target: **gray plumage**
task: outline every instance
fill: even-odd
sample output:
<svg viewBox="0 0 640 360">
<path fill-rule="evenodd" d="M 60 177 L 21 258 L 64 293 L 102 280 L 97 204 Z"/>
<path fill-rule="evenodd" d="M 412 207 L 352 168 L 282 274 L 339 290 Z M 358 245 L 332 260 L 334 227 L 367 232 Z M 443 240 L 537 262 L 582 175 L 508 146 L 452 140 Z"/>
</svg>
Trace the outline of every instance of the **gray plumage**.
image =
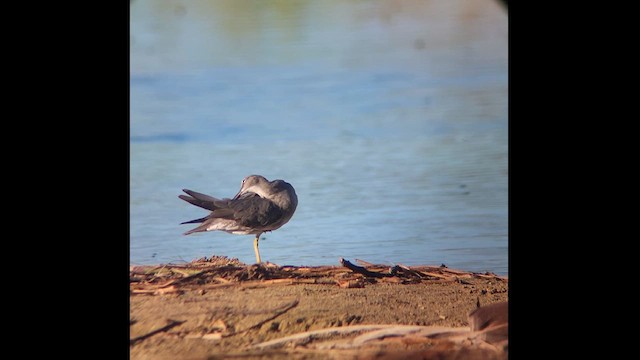
<svg viewBox="0 0 640 360">
<path fill-rule="evenodd" d="M 202 218 L 187 221 L 180 224 L 201 223 L 199 226 L 184 233 L 186 235 L 199 232 L 219 230 L 235 234 L 256 234 L 254 245 L 257 259 L 259 264 L 258 239 L 263 232 L 275 230 L 279 228 L 290 220 L 297 206 L 297 196 L 293 187 L 288 183 L 282 180 L 269 181 L 260 175 L 252 175 L 243 179 L 240 191 L 232 199 L 226 198 L 221 199 L 186 189 L 182 190 L 189 195 L 179 195 L 180 198 L 194 205 L 212 211 L 209 215 Z"/>
</svg>

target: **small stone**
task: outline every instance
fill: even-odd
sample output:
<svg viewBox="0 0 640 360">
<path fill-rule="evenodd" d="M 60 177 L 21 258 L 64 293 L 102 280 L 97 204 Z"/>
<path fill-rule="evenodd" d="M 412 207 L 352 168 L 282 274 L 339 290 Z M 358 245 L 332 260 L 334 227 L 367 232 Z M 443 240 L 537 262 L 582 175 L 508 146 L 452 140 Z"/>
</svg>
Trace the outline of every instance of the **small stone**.
<svg viewBox="0 0 640 360">
<path fill-rule="evenodd" d="M 222 334 L 220 333 L 209 333 L 211 334 L 207 334 L 203 336 L 202 335 L 202 339 L 209 340 L 215 340 L 213 341 L 221 340 L 222 336 Z"/>
<path fill-rule="evenodd" d="M 439 315 L 439 317 L 441 320 L 445 320 L 446 318 L 447 317 L 443 315 Z"/>
<path fill-rule="evenodd" d="M 269 327 L 268 331 L 278 331 L 280 323 L 278 322 L 272 322 Z"/>
<path fill-rule="evenodd" d="M 217 330 L 222 332 L 223 331 L 227 330 L 227 326 L 225 322 L 223 320 L 219 319 L 218 319 L 211 323 L 210 328 L 213 329 Z"/>
</svg>

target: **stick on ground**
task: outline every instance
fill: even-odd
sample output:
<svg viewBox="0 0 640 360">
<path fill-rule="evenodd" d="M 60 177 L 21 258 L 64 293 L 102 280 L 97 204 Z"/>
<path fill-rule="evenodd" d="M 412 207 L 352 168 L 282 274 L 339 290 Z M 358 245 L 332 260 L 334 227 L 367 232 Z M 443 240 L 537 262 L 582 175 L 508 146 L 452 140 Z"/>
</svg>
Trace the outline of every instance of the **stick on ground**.
<svg viewBox="0 0 640 360">
<path fill-rule="evenodd" d="M 185 322 L 187 321 L 180 321 L 170 320 L 170 323 L 162 327 L 152 331 L 148 333 L 130 340 L 130 345 L 134 345 L 136 343 L 152 336 L 158 333 L 166 331 L 172 328 Z"/>
<path fill-rule="evenodd" d="M 339 261 L 343 266 L 353 271 L 354 272 L 359 273 L 367 277 L 381 278 L 394 276 L 395 275 L 382 273 L 374 272 L 370 271 L 363 267 L 355 265 L 348 261 L 343 258 L 340 258 Z"/>
<path fill-rule="evenodd" d="M 282 310 L 278 310 L 274 315 L 268 318 L 261 321 L 254 325 L 240 331 L 235 332 L 231 334 L 225 336 L 223 337 L 228 337 L 247 332 L 248 331 L 257 328 L 261 326 L 267 322 L 272 320 L 285 313 L 291 309 L 297 306 L 299 302 L 298 300 L 294 300 L 294 301 L 286 305 Z"/>
</svg>

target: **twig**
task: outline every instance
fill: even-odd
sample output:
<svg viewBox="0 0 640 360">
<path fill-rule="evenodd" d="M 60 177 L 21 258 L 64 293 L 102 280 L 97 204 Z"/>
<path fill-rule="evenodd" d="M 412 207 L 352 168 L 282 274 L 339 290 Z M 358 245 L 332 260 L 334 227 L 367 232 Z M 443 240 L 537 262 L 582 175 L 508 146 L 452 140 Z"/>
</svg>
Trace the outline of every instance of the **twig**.
<svg viewBox="0 0 640 360">
<path fill-rule="evenodd" d="M 424 276 L 419 272 L 408 267 L 408 266 L 401 264 L 397 264 L 396 267 L 400 269 L 400 272 L 404 272 L 408 274 L 415 276 L 413 277 L 423 278 Z"/>
<path fill-rule="evenodd" d="M 470 282 L 456 276 L 455 279 L 455 281 L 461 284 L 469 285 L 473 285 L 474 284 Z"/>
<path fill-rule="evenodd" d="M 156 274 L 162 273 L 161 272 L 166 269 L 167 265 L 163 265 L 158 268 L 156 268 L 152 270 L 154 272 L 150 273 L 152 276 L 152 278 L 161 277 Z"/>
<path fill-rule="evenodd" d="M 385 324 L 381 324 L 379 325 L 357 325 L 336 327 L 304 332 L 273 340 L 261 343 L 251 346 L 251 348 L 267 348 L 282 345 L 291 341 L 304 342 L 322 337 L 326 337 L 339 334 L 346 334 L 355 332 L 379 330 L 382 329 L 404 329 L 406 328 L 414 330 L 429 329 L 432 327 L 422 326 L 407 325 Z"/>
<path fill-rule="evenodd" d="M 473 273 L 473 276 L 476 277 L 488 279 L 494 279 L 498 278 L 497 275 L 494 274 L 490 275 L 478 273 Z"/>
<path fill-rule="evenodd" d="M 172 280 L 166 283 L 159 286 L 160 288 L 169 286 L 170 285 L 182 283 L 186 281 L 186 280 L 190 280 L 197 277 L 202 276 L 205 272 L 206 274 L 207 270 L 203 270 L 203 271 L 193 274 L 180 278 Z"/>
<path fill-rule="evenodd" d="M 359 259 L 356 258 L 355 261 L 356 262 L 359 264 L 363 266 L 375 267 L 376 265 L 372 263 Z"/>
<path fill-rule="evenodd" d="M 154 271 L 161 268 L 161 266 L 138 265 L 137 265 L 132 265 L 134 266 L 130 266 L 130 274 L 141 275 L 150 275 L 152 271 Z"/>
<path fill-rule="evenodd" d="M 154 288 L 150 289 L 131 289 L 130 292 L 132 294 L 145 294 L 160 295 L 170 293 L 180 292 L 183 291 L 179 289 L 174 286 L 169 286 L 171 287 Z"/>
<path fill-rule="evenodd" d="M 272 320 L 276 318 L 285 313 L 291 309 L 297 306 L 299 302 L 298 300 L 294 300 L 294 301 L 286 305 L 282 310 L 278 310 L 274 315 L 259 322 L 258 323 L 243 330 L 232 333 L 225 336 L 223 337 L 228 337 L 236 335 L 247 332 L 253 329 L 257 328 L 261 326 L 267 322 Z"/>
<path fill-rule="evenodd" d="M 279 279 L 262 280 L 261 283 L 261 284 L 265 285 L 278 284 L 284 284 L 289 285 L 294 283 L 294 279 L 290 278 L 281 278 Z"/>
<path fill-rule="evenodd" d="M 363 331 L 376 330 L 387 327 L 392 327 L 396 325 L 352 325 L 354 326 L 336 327 L 304 332 L 265 342 L 264 342 L 251 346 L 251 348 L 266 348 L 281 345 L 293 341 L 304 341 L 325 336 L 329 336 L 337 334 L 346 334 L 354 332 Z"/>
<path fill-rule="evenodd" d="M 172 321 L 168 324 L 162 327 L 152 331 L 144 335 L 136 337 L 137 338 L 131 339 L 130 340 L 130 345 L 134 345 L 137 342 L 141 341 L 154 335 L 158 333 L 166 331 L 172 328 L 185 322 L 187 321 L 181 321 L 169 320 Z"/>
<path fill-rule="evenodd" d="M 424 337 L 437 335 L 442 336 L 466 334 L 470 332 L 470 327 L 463 327 L 455 328 L 451 327 L 429 326 L 398 325 L 394 327 L 372 331 L 358 336 L 351 341 L 352 346 L 360 346 L 367 342 L 375 340 L 380 340 L 389 337 L 394 337 L 403 336 L 411 334 L 415 334 Z"/>
<path fill-rule="evenodd" d="M 353 271 L 354 272 L 359 273 L 365 276 L 378 278 L 389 277 L 393 276 L 395 275 L 369 271 L 366 268 L 355 265 L 348 261 L 343 258 L 340 258 L 339 261 L 343 266 Z"/>
<path fill-rule="evenodd" d="M 443 267 L 437 269 L 441 271 L 442 272 L 451 273 L 457 275 L 471 275 L 471 273 L 467 271 L 458 270 L 447 268 L 441 268 Z"/>
<path fill-rule="evenodd" d="M 423 271 L 417 271 L 420 273 L 427 276 L 432 277 L 449 280 L 452 280 L 453 278 L 452 276 L 444 275 L 433 272 Z"/>
<path fill-rule="evenodd" d="M 213 272 L 219 270 L 214 268 L 212 269 L 206 269 L 196 273 L 180 278 L 168 281 L 167 283 L 158 286 L 159 288 L 163 288 L 172 285 L 180 284 L 198 277 L 211 272 Z"/>
</svg>

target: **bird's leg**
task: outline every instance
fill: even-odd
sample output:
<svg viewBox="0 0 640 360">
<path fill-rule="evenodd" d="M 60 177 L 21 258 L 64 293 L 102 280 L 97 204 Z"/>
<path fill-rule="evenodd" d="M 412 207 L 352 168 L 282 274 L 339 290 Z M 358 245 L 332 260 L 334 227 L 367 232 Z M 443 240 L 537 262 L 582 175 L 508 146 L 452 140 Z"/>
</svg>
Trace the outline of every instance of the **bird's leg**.
<svg viewBox="0 0 640 360">
<path fill-rule="evenodd" d="M 259 238 L 261 234 L 260 232 L 259 234 L 257 234 L 254 240 L 254 247 L 256 258 L 257 263 L 260 264 L 261 262 L 258 245 L 259 241 Z"/>
</svg>

